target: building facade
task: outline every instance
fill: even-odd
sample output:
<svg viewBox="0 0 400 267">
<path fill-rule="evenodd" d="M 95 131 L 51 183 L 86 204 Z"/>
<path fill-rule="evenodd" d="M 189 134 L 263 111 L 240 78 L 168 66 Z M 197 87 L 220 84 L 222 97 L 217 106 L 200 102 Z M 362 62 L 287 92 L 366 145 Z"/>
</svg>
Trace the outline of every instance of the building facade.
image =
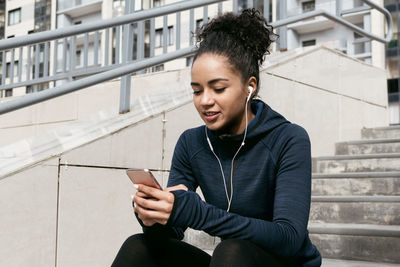
<svg viewBox="0 0 400 267">
<path fill-rule="evenodd" d="M 393 19 L 394 31 L 393 37 L 391 42 L 387 46 L 386 57 L 387 61 L 386 61 L 388 73 L 388 83 L 389 105 L 390 120 L 391 124 L 400 124 L 400 58 L 400 2 L 397 0 L 385 0 L 385 8 L 390 11 Z"/>
<path fill-rule="evenodd" d="M 4 38 L 11 38 L 45 30 L 68 27 L 123 15 L 126 11 L 126 0 L 21 0 L 19 1 L 0 1 L 0 35 L 4 24 Z M 15 78 L 17 72 L 28 77 L 40 77 L 50 73 L 60 73 L 66 70 L 65 65 L 73 66 L 77 70 L 104 65 L 104 62 L 123 62 L 122 53 L 119 52 L 123 36 L 117 27 L 110 30 L 109 52 L 107 58 L 104 53 L 105 45 L 105 32 L 90 33 L 86 36 L 82 34 L 73 39 L 57 42 L 56 54 L 44 55 L 44 44 L 38 48 L 34 46 L 27 51 L 23 51 L 25 59 L 26 53 L 30 53 L 32 62 L 39 60 L 39 68 L 19 60 L 17 55 L 14 60 L 10 60 L 11 54 L 6 52 L 6 59 L 1 61 L 6 67 L 0 70 L 4 70 L 5 82 Z M 280 36 L 272 50 L 283 52 L 297 48 L 318 45 L 324 45 L 338 50 L 357 59 L 379 67 L 385 68 L 385 46 L 375 41 L 371 41 L 343 26 L 322 17 L 318 17 L 292 24 L 288 26 L 277 30 Z M 249 7 L 253 7 L 263 12 L 268 21 L 274 21 L 318 9 L 322 9 L 332 14 L 336 13 L 336 0 L 288 0 L 284 1 L 272 0 L 268 1 L 258 0 L 236 0 L 238 4 L 238 10 Z M 138 33 L 139 29 L 136 24 L 132 25 L 134 29 L 132 52 L 132 60 L 175 50 L 177 46 L 176 41 L 176 28 L 175 14 L 167 17 L 167 26 L 162 17 L 156 18 L 154 28 L 154 42 L 150 45 L 150 24 L 147 20 L 144 24 L 144 55 L 137 55 Z M 365 9 L 360 12 L 342 15 L 344 19 L 368 31 L 382 36 L 384 32 L 383 16 L 371 10 Z M 52 87 L 69 80 L 65 79 L 60 81 L 9 89 L 1 91 L 0 97 L 18 96 Z M 135 0 L 132 12 L 179 2 L 179 0 Z M 149 72 L 184 68 L 191 64 L 191 57 L 176 60 L 145 70 Z M 207 19 L 201 10 L 194 10 L 195 28 L 200 27 L 204 22 L 218 13 L 217 8 L 208 10 Z M 360 0 L 342 0 L 342 9 L 345 10 L 362 7 L 364 3 Z M 193 42 L 187 27 L 182 26 L 180 42 L 183 47 Z M 393 66 L 397 65 L 395 57 L 389 56 L 386 65 L 392 73 L 396 73 Z M 232 11 L 232 1 L 226 1 L 223 6 L 223 11 Z M 393 46 L 397 44 L 394 40 L 388 47 L 388 56 L 393 54 Z M 189 24 L 189 17 L 182 16 L 181 25 Z M 375 0 L 376 3 L 383 5 L 383 0 Z M 393 4 L 387 0 L 387 5 L 390 9 Z M 155 53 L 150 53 L 152 45 Z M 394 74 L 389 78 L 399 77 Z M 53 64 L 55 56 L 57 64 Z M 268 3 L 267 9 L 264 3 Z M 81 78 L 77 76 L 71 79 Z"/>
</svg>

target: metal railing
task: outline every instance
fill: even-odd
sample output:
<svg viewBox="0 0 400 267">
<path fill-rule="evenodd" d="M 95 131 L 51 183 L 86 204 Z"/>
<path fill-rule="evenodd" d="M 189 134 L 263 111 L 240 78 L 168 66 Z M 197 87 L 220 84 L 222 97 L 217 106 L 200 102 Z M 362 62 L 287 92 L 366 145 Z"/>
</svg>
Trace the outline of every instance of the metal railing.
<svg viewBox="0 0 400 267">
<path fill-rule="evenodd" d="M 196 50 L 192 34 L 199 25 L 208 21 L 210 17 L 222 13 L 226 0 L 207 0 L 185 1 L 133 13 L 133 0 L 127 0 L 125 8 L 126 15 L 93 23 L 83 24 L 0 41 L 0 54 L 2 58 L 2 73 L 0 91 L 12 88 L 27 86 L 35 86 L 45 83 L 54 82 L 56 87 L 34 93 L 9 101 L 0 104 L 0 114 L 2 114 L 91 86 L 115 78 L 121 77 L 120 113 L 129 112 L 130 86 L 130 74 L 139 71 L 179 58 L 191 56 Z M 369 40 L 375 40 L 386 43 L 391 40 L 393 28 L 391 16 L 388 11 L 368 0 L 361 0 L 369 6 L 362 9 L 373 8 L 385 14 L 388 26 L 388 32 L 384 38 L 375 35 L 343 19 L 341 15 L 359 12 L 359 8 L 347 10 L 341 10 L 341 0 L 337 0 L 336 5 L 336 14 L 332 14 L 323 10 L 317 10 L 286 18 L 270 23 L 273 27 L 278 28 L 297 22 L 319 16 L 332 20 L 364 36 Z M 249 0 L 245 2 L 247 8 L 255 7 L 262 8 L 265 17 L 269 17 L 270 0 L 256 1 Z M 240 8 L 238 0 L 233 0 L 231 8 L 232 12 L 238 12 Z M 173 34 L 169 34 L 170 24 L 175 26 Z M 156 29 L 156 23 L 160 28 Z"/>
</svg>

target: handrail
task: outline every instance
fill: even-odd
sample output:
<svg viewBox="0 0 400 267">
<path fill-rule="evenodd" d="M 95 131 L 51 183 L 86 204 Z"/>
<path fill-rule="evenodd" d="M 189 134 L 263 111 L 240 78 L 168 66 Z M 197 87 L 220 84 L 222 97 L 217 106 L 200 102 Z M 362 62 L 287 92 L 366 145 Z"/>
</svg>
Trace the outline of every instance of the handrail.
<svg viewBox="0 0 400 267">
<path fill-rule="evenodd" d="M 9 112 L 35 104 L 85 88 L 90 86 L 135 72 L 152 66 L 157 65 L 161 62 L 169 61 L 174 59 L 191 55 L 195 53 L 196 47 L 193 46 L 188 48 L 184 48 L 179 50 L 151 58 L 147 58 L 137 62 L 127 64 L 108 71 L 93 75 L 82 79 L 69 82 L 56 87 L 41 91 L 30 95 L 24 96 L 18 99 L 5 102 L 0 104 L 0 115 Z"/>
<path fill-rule="evenodd" d="M 35 33 L 27 36 L 23 36 L 0 40 L 0 50 L 4 50 L 32 44 L 40 43 L 54 40 L 80 34 L 99 30 L 125 24 L 137 22 L 155 17 L 166 15 L 199 7 L 216 3 L 227 1 L 228 0 L 204 0 L 200 1 L 183 1 L 155 8 L 144 10 L 130 14 L 117 17 L 96 22 L 81 24 L 49 31 Z"/>
<path fill-rule="evenodd" d="M 154 17 L 166 15 L 206 5 L 227 1 L 228 0 L 205 0 L 203 1 L 184 1 L 138 12 L 113 18 L 91 23 L 75 25 L 70 27 L 60 28 L 55 30 L 36 33 L 27 36 L 23 36 L 0 40 L 0 50 L 4 50 L 21 46 L 49 41 L 88 32 L 135 22 L 152 18 Z M 337 22 L 352 29 L 362 35 L 383 43 L 387 43 L 391 40 L 393 32 L 393 24 L 391 14 L 385 9 L 374 3 L 369 0 L 361 0 L 364 2 L 384 14 L 388 23 L 388 35 L 384 38 L 371 34 L 360 28 L 336 16 L 334 16 L 323 10 L 317 10 L 308 12 L 275 22 L 271 23 L 272 26 L 276 28 L 288 25 L 299 21 L 318 16 L 323 16 L 329 19 Z"/>
<path fill-rule="evenodd" d="M 111 70 L 106 71 L 75 81 L 70 82 L 59 86 L 9 101 L 0 104 L 0 114 L 2 114 L 56 97 L 105 81 L 124 76 L 125 75 L 178 58 L 191 55 L 196 51 L 196 47 L 190 46 L 190 47 L 181 49 L 155 57 L 143 59 L 133 63 L 128 63 L 123 66 L 116 66 Z M 25 45 L 30 45 L 62 38 L 97 30 L 141 21 L 159 16 L 164 16 L 169 14 L 204 6 L 211 4 L 223 2 L 227 0 L 205 0 L 201 1 L 188 1 L 180 2 L 153 9 L 140 11 L 135 13 L 98 22 L 99 23 L 83 24 L 51 31 L 38 33 L 27 36 L 3 40 L 0 41 L 0 50 L 10 49 Z M 387 20 L 388 26 L 388 31 L 386 37 L 382 38 L 366 31 L 352 24 L 341 18 L 322 10 L 317 10 L 298 15 L 271 23 L 273 27 L 277 28 L 303 20 L 319 16 L 323 16 L 347 27 L 364 36 L 380 42 L 386 43 L 391 40 L 393 33 L 393 25 L 390 13 L 385 9 L 375 4 L 368 0 L 361 0 L 384 14 Z"/>
</svg>

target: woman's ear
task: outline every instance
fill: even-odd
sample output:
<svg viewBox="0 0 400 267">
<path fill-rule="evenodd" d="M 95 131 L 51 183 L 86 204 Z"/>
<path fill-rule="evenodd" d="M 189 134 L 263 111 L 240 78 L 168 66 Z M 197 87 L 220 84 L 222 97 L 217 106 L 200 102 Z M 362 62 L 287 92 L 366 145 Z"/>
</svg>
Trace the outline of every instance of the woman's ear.
<svg viewBox="0 0 400 267">
<path fill-rule="evenodd" d="M 252 98 L 253 98 L 255 94 L 257 91 L 257 79 L 253 76 L 251 77 L 250 77 L 247 83 L 247 88 L 251 87 L 253 88 L 252 92 L 252 96 L 249 97 Z M 248 93 L 250 93 L 249 91 Z"/>
</svg>

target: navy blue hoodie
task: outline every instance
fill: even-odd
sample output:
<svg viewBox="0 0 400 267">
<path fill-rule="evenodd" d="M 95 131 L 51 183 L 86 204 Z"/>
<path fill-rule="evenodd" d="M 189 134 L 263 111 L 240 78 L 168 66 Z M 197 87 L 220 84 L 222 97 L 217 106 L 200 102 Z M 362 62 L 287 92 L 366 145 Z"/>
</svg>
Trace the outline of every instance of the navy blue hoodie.
<svg viewBox="0 0 400 267">
<path fill-rule="evenodd" d="M 223 239 L 246 239 L 275 254 L 296 259 L 300 266 L 321 266 L 321 256 L 309 238 L 307 228 L 311 196 L 311 157 L 309 137 L 304 129 L 297 125 L 291 123 L 264 103 L 260 101 L 253 101 L 251 107 L 256 116 L 249 125 L 246 140 L 234 163 L 233 178 L 233 195 L 230 212 L 226 211 L 228 204 L 220 167 L 207 142 L 205 134 L 206 129 L 215 152 L 221 161 L 229 191 L 232 159 L 243 139 L 243 135 L 225 136 L 205 128 L 204 126 L 187 130 L 180 136 L 174 152 L 168 186 L 183 184 L 187 186 L 189 191 L 174 191 L 175 201 L 167 226 L 171 226 L 180 239 L 186 227 L 204 231 L 213 236 L 217 236 Z M 199 185 L 206 201 L 203 201 L 195 191 Z"/>
</svg>

